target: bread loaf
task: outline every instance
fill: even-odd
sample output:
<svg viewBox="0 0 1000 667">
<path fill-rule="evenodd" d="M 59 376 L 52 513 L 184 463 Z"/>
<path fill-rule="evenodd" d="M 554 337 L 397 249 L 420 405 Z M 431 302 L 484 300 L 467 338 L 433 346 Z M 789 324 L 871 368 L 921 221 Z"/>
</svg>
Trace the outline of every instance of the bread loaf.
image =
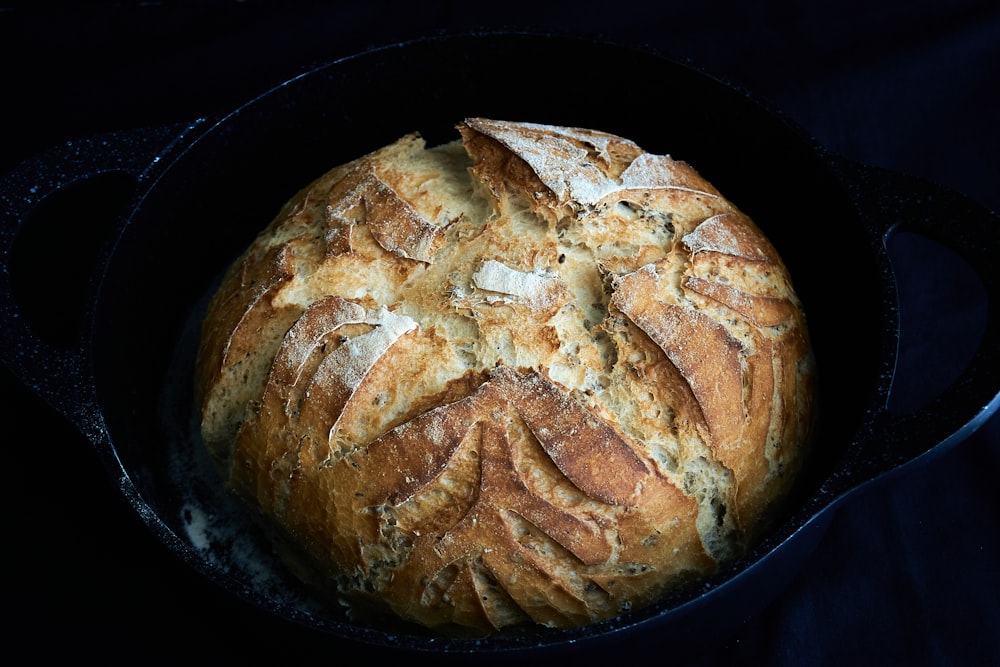
<svg viewBox="0 0 1000 667">
<path fill-rule="evenodd" d="M 814 365 L 802 308 L 781 258 L 755 223 L 686 163 L 646 152 L 629 140 L 594 130 L 470 118 L 459 124 L 460 140 L 429 148 L 417 133 L 327 172 L 294 196 L 227 272 L 206 313 L 195 378 L 204 441 L 228 486 L 252 507 L 298 575 L 359 609 L 382 610 L 441 632 L 487 634 L 512 627 L 575 627 L 649 604 L 743 552 L 787 490 L 801 464 L 814 412 Z"/>
</svg>

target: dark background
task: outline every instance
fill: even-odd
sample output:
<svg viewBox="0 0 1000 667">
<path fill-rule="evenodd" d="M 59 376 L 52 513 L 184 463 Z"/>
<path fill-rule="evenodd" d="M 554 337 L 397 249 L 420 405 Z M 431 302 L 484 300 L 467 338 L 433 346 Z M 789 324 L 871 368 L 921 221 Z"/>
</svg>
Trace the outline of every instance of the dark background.
<svg viewBox="0 0 1000 667">
<path fill-rule="evenodd" d="M 994 98 L 1000 83 L 1000 7 L 983 1 L 802 3 L 486 3 L 451 2 L 330 4 L 244 1 L 79 3 L 72 10 L 0 1 L 0 173 L 58 143 L 105 131 L 169 124 L 224 113 L 298 73 L 364 49 L 431 34 L 503 27 L 576 33 L 646 46 L 692 62 L 765 100 L 834 152 L 864 163 L 916 175 L 963 193 L 994 211 L 1000 210 L 1000 111 Z M 17 620 L 2 627 L 8 649 L 38 658 L 63 656 L 117 662 L 180 662 L 194 657 L 337 661 L 357 657 L 346 647 L 269 617 L 221 593 L 182 566 L 151 537 L 122 502 L 85 441 L 3 370 L 1 414 L 4 425 L 5 550 L 14 562 L 6 568 L 5 607 Z M 1000 662 L 1000 484 L 1000 420 L 996 416 L 968 440 L 856 497 L 839 509 L 817 551 L 764 612 L 748 619 L 727 638 L 704 646 L 697 664 L 835 664 L 968 665 Z M 671 648 L 649 638 L 650 659 L 668 664 Z"/>
</svg>

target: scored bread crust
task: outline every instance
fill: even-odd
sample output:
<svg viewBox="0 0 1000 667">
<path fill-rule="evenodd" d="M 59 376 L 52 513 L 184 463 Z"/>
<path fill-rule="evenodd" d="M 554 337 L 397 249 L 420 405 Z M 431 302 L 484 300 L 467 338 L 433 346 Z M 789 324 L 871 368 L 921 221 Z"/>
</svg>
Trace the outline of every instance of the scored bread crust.
<svg viewBox="0 0 1000 667">
<path fill-rule="evenodd" d="M 743 552 L 791 485 L 801 464 L 814 414 L 814 364 L 802 308 L 781 258 L 755 223 L 684 162 L 646 152 L 630 140 L 594 130 L 471 118 L 457 126 L 462 140 L 431 148 L 415 133 L 327 173 L 295 195 L 228 271 L 207 310 L 196 368 L 196 393 L 205 445 L 229 487 L 254 508 L 299 576 L 348 600 L 376 604 L 407 620 L 448 632 L 489 633 L 512 626 L 574 627 L 645 606 Z"/>
</svg>

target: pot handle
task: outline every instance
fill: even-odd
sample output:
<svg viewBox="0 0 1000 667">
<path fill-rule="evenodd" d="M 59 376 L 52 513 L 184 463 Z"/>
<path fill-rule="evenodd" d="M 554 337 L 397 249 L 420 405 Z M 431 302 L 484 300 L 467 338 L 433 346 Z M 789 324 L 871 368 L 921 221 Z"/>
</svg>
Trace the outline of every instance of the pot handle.
<svg viewBox="0 0 1000 667">
<path fill-rule="evenodd" d="M 67 419 L 95 444 L 104 440 L 106 431 L 98 404 L 85 331 L 89 306 L 78 283 L 97 280 L 100 251 L 105 246 L 92 236 L 101 235 L 100 241 L 112 243 L 116 227 L 123 223 L 125 217 L 111 212 L 111 204 L 119 204 L 114 210 L 123 212 L 147 183 L 155 179 L 169 154 L 181 147 L 183 139 L 203 121 L 106 133 L 63 143 L 18 164 L 13 171 L 0 177 L 0 314 L 3 324 L 0 334 L 0 359 L 16 378 Z M 97 192 L 88 200 L 101 210 L 59 209 L 73 220 L 61 228 L 75 227 L 71 235 L 86 242 L 64 247 L 70 241 L 56 229 L 46 229 L 36 215 L 68 192 L 78 194 L 90 190 Z M 63 260 L 83 269 L 84 276 L 69 275 L 54 280 L 57 291 L 43 303 L 29 286 L 62 269 Z M 60 317 L 60 322 L 71 320 L 78 324 L 63 336 L 49 332 L 39 314 L 55 308 L 72 312 L 70 317 Z M 41 257 L 24 254 L 24 247 L 34 242 L 47 253 Z M 81 293 L 78 304 L 66 294 Z M 104 201 L 112 196 L 119 198 L 118 202 Z M 46 252 L 50 245 L 56 252 Z"/>
<path fill-rule="evenodd" d="M 865 438 L 865 457 L 855 463 L 873 478 L 934 451 L 941 451 L 965 439 L 990 418 L 1000 403 L 1000 216 L 966 196 L 955 191 L 903 173 L 861 164 L 837 156 L 831 160 L 873 233 L 872 241 L 882 253 L 890 253 L 896 300 L 890 305 L 898 310 L 900 325 L 895 368 L 887 368 L 894 378 L 886 402 L 873 409 Z M 925 264 L 903 271 L 892 256 L 895 242 L 910 236 L 929 240 L 928 248 L 937 248 L 937 257 L 951 260 L 956 274 L 969 276 L 956 283 L 976 294 L 975 327 L 963 328 L 953 340 L 954 323 L 938 326 L 931 320 L 947 317 L 919 302 L 922 297 L 905 299 L 921 289 L 909 283 L 928 281 Z M 922 377 L 918 359 L 916 374 L 913 358 L 905 359 L 906 343 L 916 332 L 929 352 L 963 344 L 967 347 L 964 368 L 953 368 L 946 387 L 932 387 L 938 392 L 915 401 L 895 399 L 906 392 L 907 383 L 927 383 L 932 374 Z M 914 317 L 907 318 L 908 305 L 928 321 L 917 320 L 918 332 L 906 330 L 914 327 Z M 947 295 L 955 299 L 967 297 L 967 293 Z"/>
</svg>

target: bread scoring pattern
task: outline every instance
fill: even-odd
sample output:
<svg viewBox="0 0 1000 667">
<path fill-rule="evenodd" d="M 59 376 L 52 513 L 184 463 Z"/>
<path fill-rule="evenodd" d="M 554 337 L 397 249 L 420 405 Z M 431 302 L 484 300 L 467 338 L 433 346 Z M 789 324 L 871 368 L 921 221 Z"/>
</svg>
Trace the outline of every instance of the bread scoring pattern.
<svg viewBox="0 0 1000 667">
<path fill-rule="evenodd" d="M 801 306 L 778 253 L 752 221 L 684 162 L 646 152 L 627 139 L 592 130 L 469 118 L 458 127 L 463 140 L 428 149 L 416 134 L 328 172 L 297 194 L 228 271 L 207 312 L 196 377 L 204 440 L 228 485 L 257 511 L 301 577 L 337 595 L 443 631 L 487 633 L 528 624 L 571 628 L 646 605 L 740 553 L 795 477 L 812 418 L 813 361 Z"/>
</svg>

